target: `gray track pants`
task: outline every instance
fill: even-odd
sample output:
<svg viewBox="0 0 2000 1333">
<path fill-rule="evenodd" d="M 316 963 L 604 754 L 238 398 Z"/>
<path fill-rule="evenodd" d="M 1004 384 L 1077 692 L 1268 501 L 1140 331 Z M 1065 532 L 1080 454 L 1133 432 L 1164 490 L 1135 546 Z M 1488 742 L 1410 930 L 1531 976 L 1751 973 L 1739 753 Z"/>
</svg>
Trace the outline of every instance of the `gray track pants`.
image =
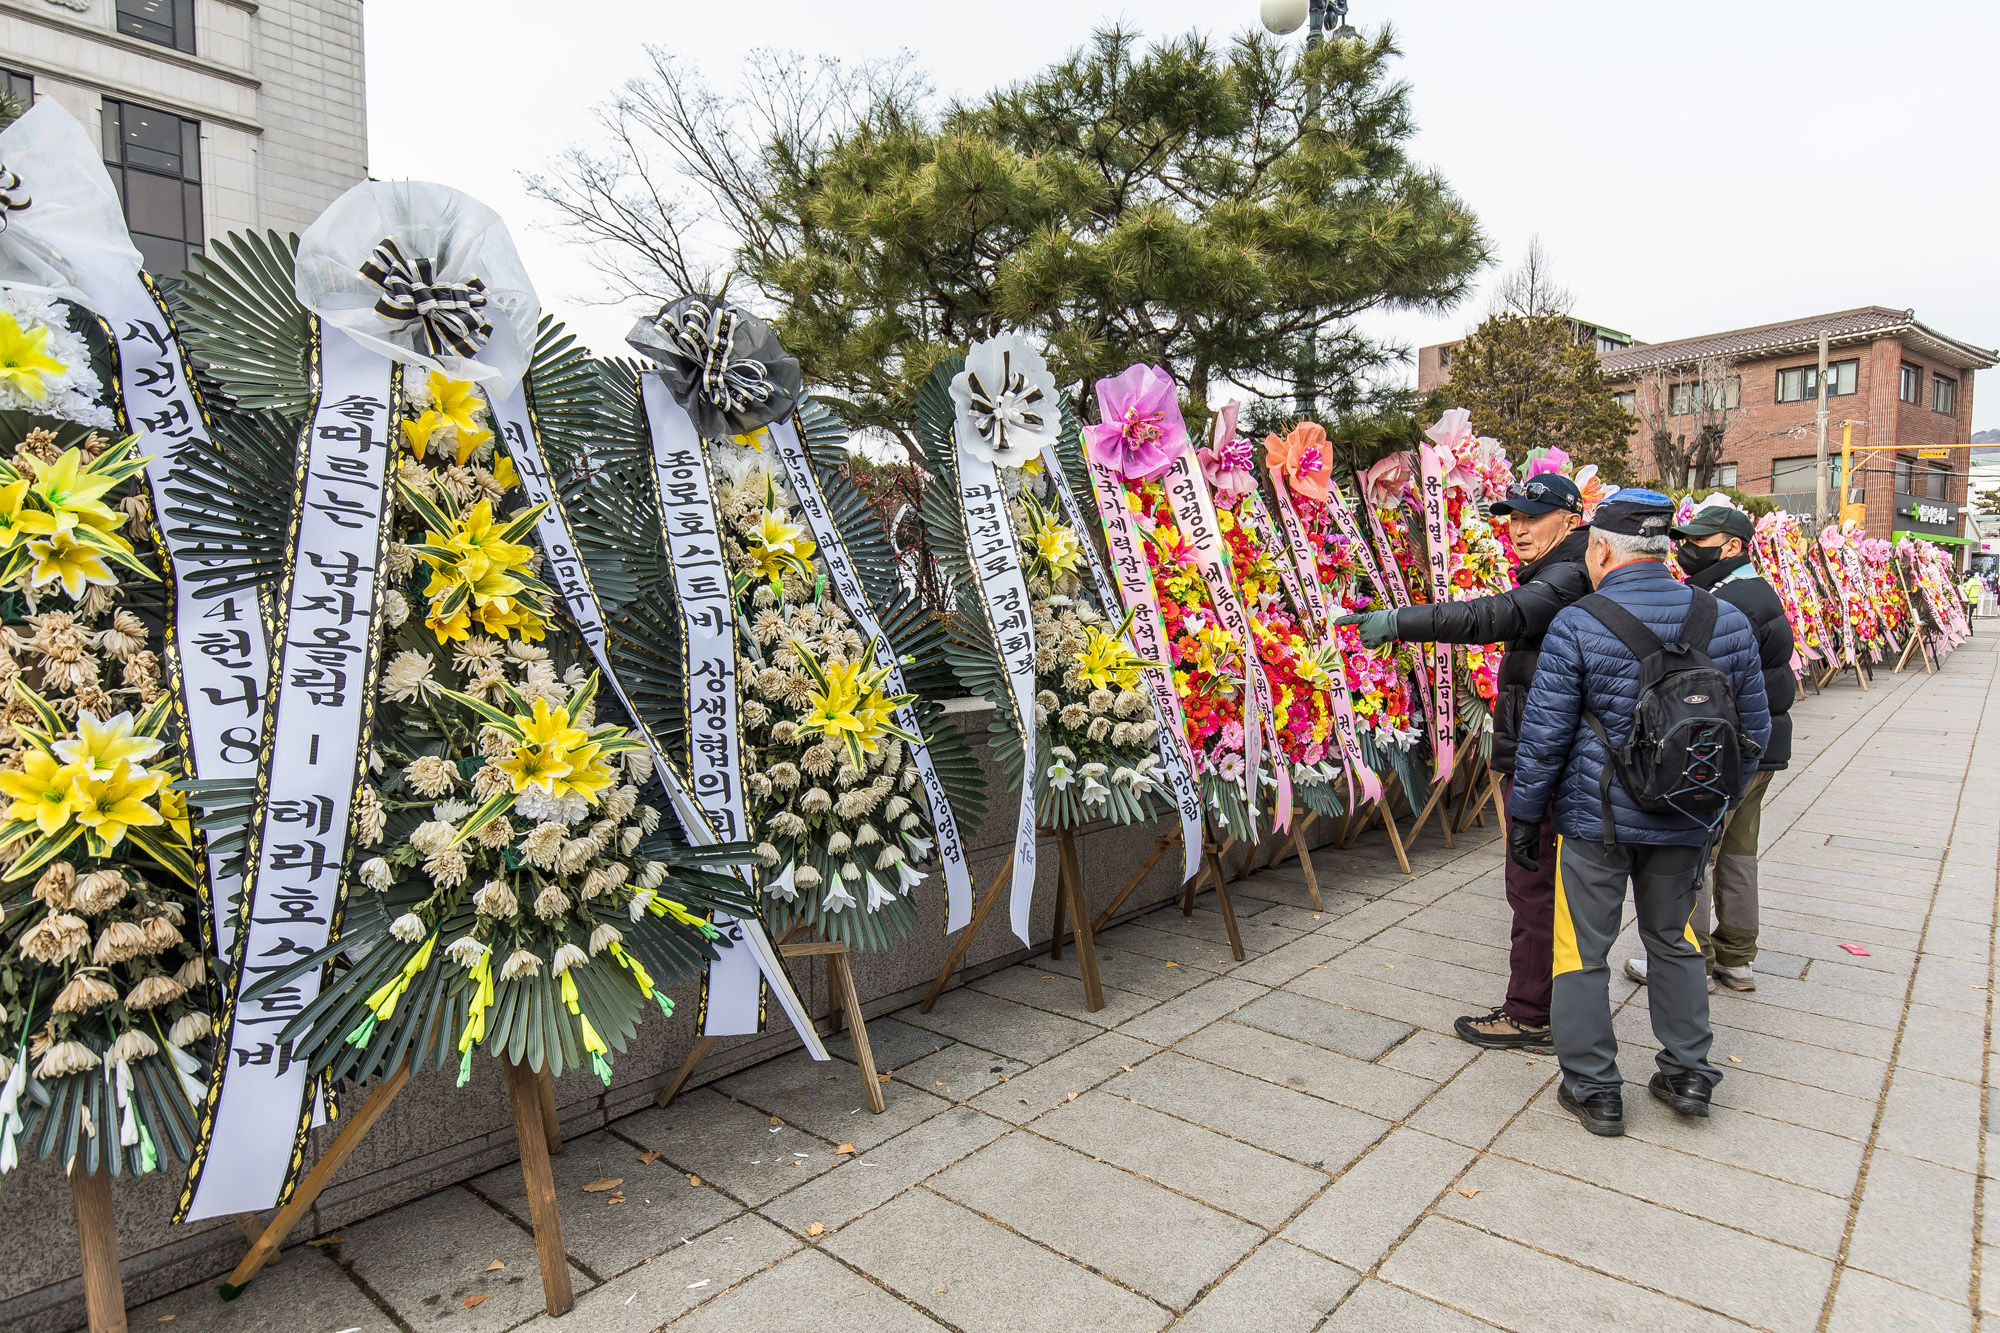
<svg viewBox="0 0 2000 1333">
<path fill-rule="evenodd" d="M 1555 1046 L 1567 1086 L 1578 1098 L 1622 1086 L 1609 1005 L 1607 955 L 1619 931 L 1628 882 L 1632 888 L 1640 934 L 1648 957 L 1648 994 L 1653 1030 L 1661 1046 L 1658 1067 L 1669 1074 L 1700 1072 L 1712 1085 L 1722 1077 L 1706 1060 L 1712 1042 L 1704 959 L 1690 927 L 1702 852 L 1700 847 L 1597 842 L 1564 837 L 1558 840 L 1551 1021 Z"/>
</svg>

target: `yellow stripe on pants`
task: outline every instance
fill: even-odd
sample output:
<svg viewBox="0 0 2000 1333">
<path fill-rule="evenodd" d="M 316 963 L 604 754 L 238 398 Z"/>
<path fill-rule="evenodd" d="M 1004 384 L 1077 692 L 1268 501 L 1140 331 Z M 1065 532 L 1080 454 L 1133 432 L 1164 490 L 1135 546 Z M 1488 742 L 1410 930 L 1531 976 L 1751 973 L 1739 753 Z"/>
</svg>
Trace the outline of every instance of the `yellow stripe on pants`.
<svg viewBox="0 0 2000 1333">
<path fill-rule="evenodd" d="M 1562 872 L 1563 838 L 1559 833 L 1556 840 L 1556 859 L 1554 880 L 1555 902 L 1553 939 L 1554 943 L 1553 975 L 1582 970 L 1575 929 L 1567 903 Z"/>
</svg>

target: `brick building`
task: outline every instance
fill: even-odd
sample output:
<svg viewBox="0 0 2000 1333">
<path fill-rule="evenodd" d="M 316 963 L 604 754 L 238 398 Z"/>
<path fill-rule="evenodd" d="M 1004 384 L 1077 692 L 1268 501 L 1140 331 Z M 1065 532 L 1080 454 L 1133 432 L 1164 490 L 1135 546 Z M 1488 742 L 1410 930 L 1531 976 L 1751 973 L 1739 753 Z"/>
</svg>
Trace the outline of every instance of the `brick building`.
<svg viewBox="0 0 2000 1333">
<path fill-rule="evenodd" d="M 151 272 L 176 275 L 207 238 L 239 229 L 301 230 L 343 191 L 367 175 L 361 0 L 0 0 L 0 92 L 26 103 L 51 97 L 101 137 L 108 167 L 125 203 L 128 224 Z"/>
</svg>

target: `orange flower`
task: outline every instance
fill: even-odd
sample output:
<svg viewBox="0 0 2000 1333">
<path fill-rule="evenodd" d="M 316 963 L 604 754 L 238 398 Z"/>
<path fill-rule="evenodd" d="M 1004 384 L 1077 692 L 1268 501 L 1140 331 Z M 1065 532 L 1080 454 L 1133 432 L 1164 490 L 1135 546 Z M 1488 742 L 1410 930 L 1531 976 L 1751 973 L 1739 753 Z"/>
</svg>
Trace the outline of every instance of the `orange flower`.
<svg viewBox="0 0 2000 1333">
<path fill-rule="evenodd" d="M 1266 468 L 1281 468 L 1292 491 L 1324 503 L 1328 498 L 1328 481 L 1331 471 L 1331 459 L 1326 432 L 1318 424 L 1308 421 L 1297 424 L 1283 441 L 1274 435 L 1266 436 Z"/>
</svg>

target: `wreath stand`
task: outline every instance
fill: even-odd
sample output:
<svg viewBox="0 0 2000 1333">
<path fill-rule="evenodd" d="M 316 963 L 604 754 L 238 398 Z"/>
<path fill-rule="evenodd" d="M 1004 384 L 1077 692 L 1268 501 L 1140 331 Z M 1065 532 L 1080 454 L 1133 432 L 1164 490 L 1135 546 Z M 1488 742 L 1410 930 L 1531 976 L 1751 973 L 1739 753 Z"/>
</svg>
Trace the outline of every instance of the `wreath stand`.
<svg viewBox="0 0 2000 1333">
<path fill-rule="evenodd" d="M 1350 813 L 1336 838 L 1336 846 L 1344 850 L 1352 847 L 1357 838 L 1371 826 L 1377 818 L 1381 819 L 1400 867 L 1405 875 L 1412 873 L 1407 855 L 1405 842 L 1396 823 L 1393 804 L 1402 793 L 1402 783 L 1393 771 L 1384 781 L 1382 797 Z"/>
<path fill-rule="evenodd" d="M 548 1315 L 559 1316 L 570 1310 L 574 1303 L 550 1157 L 562 1151 L 552 1080 L 547 1069 L 538 1071 L 502 1058 L 503 1069 L 516 1131 Z M 234 1300 L 263 1267 L 275 1261 L 285 1237 L 303 1217 L 411 1078 L 414 1054 L 391 1075 L 377 1084 L 257 1238 L 219 1291 L 223 1300 Z M 86 1293 L 92 1290 L 86 1243 Z M 91 1331 L 100 1329 L 93 1304 Z M 117 1323 L 103 1328 L 123 1330 L 122 1313 Z M 107 1188 L 104 1219 L 110 1219 Z M 116 1273 L 115 1247 L 112 1253 L 112 1272 Z M 83 1205 L 79 1194 L 79 1219 L 82 1223 Z"/>
<path fill-rule="evenodd" d="M 97 1170 L 86 1175 L 80 1158 L 72 1162 L 68 1174 L 75 1210 L 89 1333 L 126 1333 L 127 1325 L 108 1164 L 101 1160 Z"/>
<path fill-rule="evenodd" d="M 825 941 L 789 942 L 808 925 L 802 921 L 793 925 L 775 941 L 776 951 L 783 958 L 820 956 L 826 960 L 829 997 L 829 1034 L 839 1031 L 844 1013 L 852 1037 L 856 1061 L 862 1074 L 866 1101 L 872 1113 L 881 1115 L 887 1107 L 881 1087 L 882 1077 L 878 1075 L 848 957 L 849 949 L 844 943 Z M 656 1106 L 668 1107 L 721 1038 L 701 1034 L 667 1086 L 656 1096 Z"/>
<path fill-rule="evenodd" d="M 1297 855 L 1310 896 L 1313 910 L 1320 911 L 1323 905 L 1315 869 L 1303 841 L 1305 834 L 1318 817 L 1318 813 L 1301 805 L 1293 812 L 1297 818 L 1288 837 L 1281 837 L 1275 845 L 1269 858 L 1262 867 L 1254 867 L 1257 849 L 1252 848 L 1237 876 L 1239 882 L 1252 874 L 1276 868 L 1287 856 Z"/>
<path fill-rule="evenodd" d="M 1037 843 L 1055 841 L 1058 851 L 1058 871 L 1049 956 L 1060 959 L 1065 916 L 1075 923 L 1075 938 L 1087 1012 L 1097 1012 L 1105 1006 L 1093 935 L 1103 924 L 1103 918 L 1090 919 L 1071 829 L 1041 830 Z M 954 972 L 959 969 L 971 945 L 1001 895 L 1010 883 L 1015 854 L 1010 850 L 920 1004 L 920 1013 L 931 1012 Z M 1162 849 L 1157 846 L 1153 857 L 1127 885 L 1116 900 L 1120 903 L 1157 861 Z"/>
</svg>

